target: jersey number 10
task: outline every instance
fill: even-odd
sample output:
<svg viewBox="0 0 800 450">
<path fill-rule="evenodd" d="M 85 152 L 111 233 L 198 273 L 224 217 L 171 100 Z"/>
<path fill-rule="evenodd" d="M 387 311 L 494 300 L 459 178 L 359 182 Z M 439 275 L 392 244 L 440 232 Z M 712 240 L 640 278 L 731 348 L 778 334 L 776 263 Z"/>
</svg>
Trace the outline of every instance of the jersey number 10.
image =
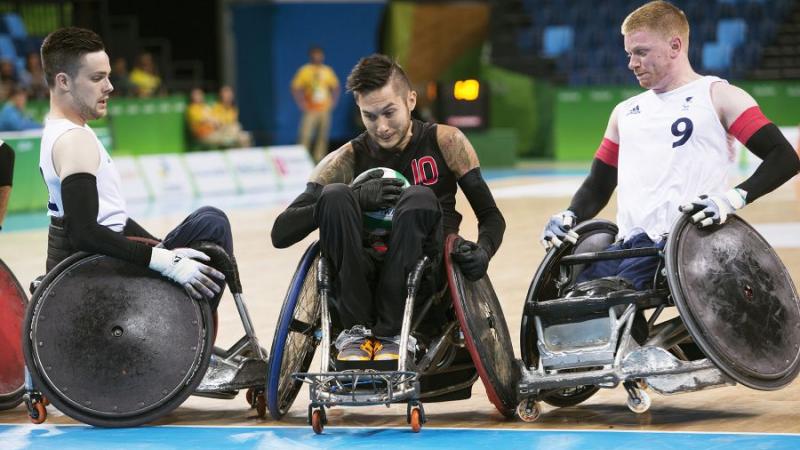
<svg viewBox="0 0 800 450">
<path fill-rule="evenodd" d="M 430 156 L 425 156 L 418 159 L 413 159 L 411 162 L 411 167 L 415 185 L 426 185 L 428 186 L 436 184 L 438 180 L 438 167 L 434 158 Z"/>
</svg>

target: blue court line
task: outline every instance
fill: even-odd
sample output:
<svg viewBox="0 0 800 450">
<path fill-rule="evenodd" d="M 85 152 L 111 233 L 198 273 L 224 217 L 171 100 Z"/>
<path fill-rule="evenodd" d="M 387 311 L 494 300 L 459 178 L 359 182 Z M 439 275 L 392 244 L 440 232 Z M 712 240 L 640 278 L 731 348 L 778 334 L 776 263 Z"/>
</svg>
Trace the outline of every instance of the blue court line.
<svg viewBox="0 0 800 450">
<path fill-rule="evenodd" d="M 327 427 L 323 435 L 316 436 L 309 427 L 217 427 L 183 426 L 146 427 L 123 429 L 104 429 L 85 426 L 17 425 L 0 425 L 0 447 L 7 450 L 56 448 L 60 450 L 87 450 L 117 448 L 175 449 L 180 448 L 203 449 L 265 449 L 284 448 L 317 449 L 371 449 L 384 447 L 399 450 L 446 449 L 450 448 L 471 449 L 478 448 L 507 449 L 577 450 L 633 449 L 676 450 L 712 449 L 717 450 L 736 449 L 787 450 L 800 448 L 800 435 L 780 434 L 650 432 L 628 431 L 594 431 L 424 428 L 418 435 L 408 429 L 392 428 L 371 428 Z"/>
</svg>

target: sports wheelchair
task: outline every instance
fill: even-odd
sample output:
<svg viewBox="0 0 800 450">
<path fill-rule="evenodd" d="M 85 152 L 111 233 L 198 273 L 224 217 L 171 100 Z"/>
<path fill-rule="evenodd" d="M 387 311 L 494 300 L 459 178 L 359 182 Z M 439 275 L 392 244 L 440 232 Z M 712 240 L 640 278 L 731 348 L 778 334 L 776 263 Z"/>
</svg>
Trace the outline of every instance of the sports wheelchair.
<svg viewBox="0 0 800 450">
<path fill-rule="evenodd" d="M 611 251 L 602 251 L 616 239 L 617 227 L 609 221 L 591 220 L 577 226 L 578 243 L 549 250 L 532 280 L 525 303 L 521 327 L 521 349 L 524 366 L 518 388 L 520 402 L 516 412 L 524 421 L 536 421 L 541 412 L 541 401 L 557 407 L 574 406 L 588 399 L 601 388 L 613 388 L 622 382 L 628 394 L 627 406 L 635 413 L 645 413 L 651 404 L 646 388 L 665 395 L 740 383 L 753 389 L 769 390 L 783 388 L 796 377 L 800 368 L 800 302 L 789 274 L 767 241 L 743 220 L 733 215 L 725 225 L 698 229 L 685 214 L 673 224 L 664 251 L 654 248 Z M 652 288 L 640 291 L 604 289 L 603 283 L 614 285 L 616 280 L 602 279 L 576 284 L 575 280 L 586 264 L 593 261 L 656 255 L 660 260 Z M 659 321 L 666 308 L 677 307 L 677 317 Z"/>
<path fill-rule="evenodd" d="M 22 403 L 24 390 L 24 361 L 20 337 L 22 333 L 22 325 L 27 299 L 26 294 L 13 274 L 4 262 L 0 259 L 0 410 L 11 409 Z"/>
<path fill-rule="evenodd" d="M 330 338 L 341 330 L 331 312 L 330 300 L 333 296 L 329 261 L 320 254 L 318 243 L 312 244 L 300 260 L 282 307 L 271 349 L 272 358 L 267 379 L 267 406 L 273 418 L 279 420 L 287 413 L 304 382 L 309 385 L 308 422 L 316 433 L 321 433 L 326 422 L 326 408 L 340 405 L 344 406 L 407 403 L 407 420 L 414 432 L 418 432 L 426 421 L 422 403 L 470 398 L 472 386 L 480 375 L 492 404 L 506 417 L 512 417 L 516 401 L 515 388 L 519 372 L 503 313 L 488 277 L 472 282 L 465 279 L 449 255 L 458 236 L 451 235 L 446 239 L 444 257 L 447 285 L 426 299 L 417 299 L 418 289 L 428 263 L 427 258 L 420 260 L 407 278 L 407 296 L 401 334 L 401 352 L 410 338 L 416 339 L 416 351 L 412 361 L 402 352 L 397 370 L 379 371 L 369 369 L 335 371 L 336 350 Z M 321 346 L 321 371 L 316 373 L 308 372 L 317 346 Z"/>
<path fill-rule="evenodd" d="M 135 426 L 155 420 L 169 413 L 191 395 L 219 398 L 234 398 L 240 389 L 247 389 L 247 401 L 262 418 L 266 413 L 266 400 L 263 393 L 264 375 L 267 369 L 267 354 L 259 345 L 244 300 L 236 262 L 218 245 L 199 242 L 194 248 L 207 254 L 211 259 L 209 264 L 224 273 L 246 333 L 228 350 L 214 347 L 217 320 L 208 302 L 192 300 L 182 288 L 150 270 L 110 257 L 79 252 L 60 262 L 36 286 L 25 317 L 23 346 L 28 375 L 25 398 L 31 420 L 41 424 L 46 418 L 46 405 L 48 401 L 70 417 L 94 426 L 109 427 Z"/>
</svg>

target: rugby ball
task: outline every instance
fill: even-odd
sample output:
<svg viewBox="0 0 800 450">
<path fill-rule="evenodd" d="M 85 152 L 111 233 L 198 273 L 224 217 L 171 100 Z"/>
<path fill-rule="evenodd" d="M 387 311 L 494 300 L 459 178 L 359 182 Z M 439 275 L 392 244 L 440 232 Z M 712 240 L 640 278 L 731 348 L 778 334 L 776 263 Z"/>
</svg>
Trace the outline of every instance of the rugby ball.
<svg viewBox="0 0 800 450">
<path fill-rule="evenodd" d="M 391 231 L 394 208 L 388 208 L 380 210 L 364 212 L 363 219 L 363 226 L 365 231 L 373 235 L 380 236 L 385 236 Z M 364 171 L 355 178 L 353 182 L 354 184 L 366 178 L 368 174 L 376 170 L 382 170 L 383 174 L 382 178 L 392 178 L 402 180 L 403 184 L 402 188 L 404 189 L 410 186 L 408 180 L 399 172 L 393 169 L 382 167 L 378 167 Z"/>
</svg>

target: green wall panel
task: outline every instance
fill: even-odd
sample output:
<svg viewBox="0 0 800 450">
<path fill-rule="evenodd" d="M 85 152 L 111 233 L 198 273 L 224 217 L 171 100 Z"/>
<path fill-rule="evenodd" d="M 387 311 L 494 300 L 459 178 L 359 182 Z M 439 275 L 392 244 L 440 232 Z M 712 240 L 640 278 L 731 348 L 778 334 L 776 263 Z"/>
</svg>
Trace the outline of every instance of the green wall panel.
<svg viewBox="0 0 800 450">
<path fill-rule="evenodd" d="M 38 132 L 20 132 L 15 133 L 0 133 L 0 138 L 15 150 L 14 180 L 12 192 L 8 207 L 9 212 L 34 211 L 41 211 L 46 209 L 48 197 L 47 190 L 39 170 L 40 137 Z M 95 128 L 94 130 L 99 138 L 106 148 L 110 148 L 112 143 L 109 131 L 105 128 Z"/>
<path fill-rule="evenodd" d="M 516 130 L 518 138 L 518 156 L 547 157 L 552 154 L 552 112 L 554 97 L 553 88 L 546 82 L 534 79 L 528 76 L 493 66 L 484 66 L 482 79 L 489 81 L 490 91 L 490 116 L 489 123 L 492 128 L 510 128 Z"/>
<path fill-rule="evenodd" d="M 641 88 L 605 87 L 588 87 L 584 88 L 558 88 L 556 95 L 554 113 L 554 133 L 555 159 L 561 161 L 590 161 L 604 134 L 610 114 L 615 106 L 623 100 L 642 92 Z M 800 81 L 777 81 L 773 82 L 739 82 L 733 83 L 749 92 L 759 103 L 765 115 L 779 126 L 793 126 L 800 123 Z"/>
</svg>

